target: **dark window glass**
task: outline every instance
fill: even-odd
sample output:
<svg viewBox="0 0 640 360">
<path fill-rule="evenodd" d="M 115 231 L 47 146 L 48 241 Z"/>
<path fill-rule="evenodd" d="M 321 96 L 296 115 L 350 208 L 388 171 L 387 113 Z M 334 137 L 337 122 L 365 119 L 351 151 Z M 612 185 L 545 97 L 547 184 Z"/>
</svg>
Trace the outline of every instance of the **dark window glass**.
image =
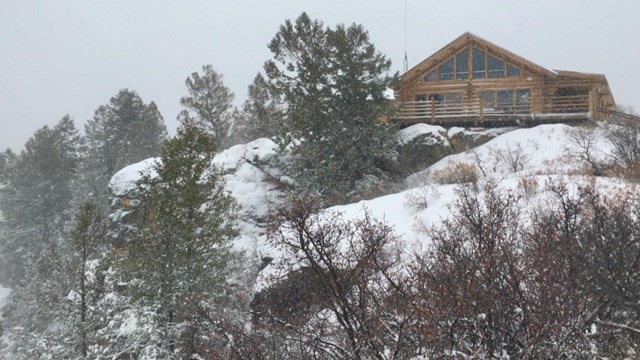
<svg viewBox="0 0 640 360">
<path fill-rule="evenodd" d="M 510 90 L 506 91 L 498 91 L 497 94 L 498 107 L 502 110 L 509 110 L 513 107 L 514 101 L 514 92 L 513 90 Z"/>
<path fill-rule="evenodd" d="M 449 93 L 445 94 L 445 103 L 452 104 L 458 104 L 462 102 L 462 94 L 460 93 Z"/>
<path fill-rule="evenodd" d="M 480 93 L 483 105 L 483 109 L 492 109 L 496 108 L 496 92 L 494 91 L 486 91 Z"/>
<path fill-rule="evenodd" d="M 448 61 L 439 67 L 439 80 L 453 80 L 454 72 L 454 60 L 453 58 Z"/>
<path fill-rule="evenodd" d="M 500 60 L 491 56 L 488 56 L 487 61 L 488 73 L 488 77 L 491 78 L 502 78 L 504 77 L 504 73 L 505 63 Z"/>
<path fill-rule="evenodd" d="M 433 101 L 437 103 L 439 103 L 443 101 L 443 95 L 441 94 L 431 94 L 428 96 L 429 100 Z"/>
<path fill-rule="evenodd" d="M 475 48 L 473 50 L 473 79 L 481 79 L 486 77 L 485 72 L 485 53 Z"/>
<path fill-rule="evenodd" d="M 530 91 L 528 90 L 517 90 L 516 93 L 516 111 L 520 113 L 529 113 L 530 111 Z"/>
<path fill-rule="evenodd" d="M 468 64 L 469 54 L 468 50 L 464 50 L 463 52 L 459 53 L 456 57 L 456 79 L 459 80 L 467 80 L 469 76 L 468 71 Z"/>
<path fill-rule="evenodd" d="M 416 95 L 415 97 L 415 101 L 418 102 L 422 102 L 426 101 L 426 96 L 424 95 Z"/>
<path fill-rule="evenodd" d="M 425 81 L 430 82 L 428 81 L 433 81 L 437 80 L 437 71 L 435 70 L 425 76 Z"/>
<path fill-rule="evenodd" d="M 520 76 L 520 70 L 517 68 L 510 65 L 508 65 L 507 68 L 507 76 L 510 77 L 516 77 Z"/>
</svg>

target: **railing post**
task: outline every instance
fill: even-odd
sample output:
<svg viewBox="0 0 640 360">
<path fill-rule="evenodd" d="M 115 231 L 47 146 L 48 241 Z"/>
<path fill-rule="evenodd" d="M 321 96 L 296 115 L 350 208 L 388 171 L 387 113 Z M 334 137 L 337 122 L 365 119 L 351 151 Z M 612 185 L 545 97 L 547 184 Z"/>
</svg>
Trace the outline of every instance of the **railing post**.
<svg viewBox="0 0 640 360">
<path fill-rule="evenodd" d="M 432 124 L 435 123 L 435 102 L 432 98 L 431 103 L 431 122 Z"/>
<path fill-rule="evenodd" d="M 483 112 L 483 101 L 482 97 L 480 97 L 479 104 L 479 116 L 481 123 L 483 120 L 484 115 Z"/>
</svg>

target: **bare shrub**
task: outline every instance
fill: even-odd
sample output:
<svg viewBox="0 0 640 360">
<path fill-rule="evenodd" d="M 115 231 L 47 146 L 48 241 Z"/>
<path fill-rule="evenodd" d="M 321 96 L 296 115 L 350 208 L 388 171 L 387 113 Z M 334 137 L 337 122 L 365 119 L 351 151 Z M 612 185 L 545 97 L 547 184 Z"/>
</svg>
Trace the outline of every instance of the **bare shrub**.
<svg viewBox="0 0 640 360">
<path fill-rule="evenodd" d="M 522 194 L 524 198 L 528 200 L 532 198 L 536 195 L 538 188 L 539 183 L 535 174 L 526 174 L 518 177 L 518 188 Z"/>
<path fill-rule="evenodd" d="M 625 175 L 632 179 L 636 180 L 640 179 L 640 124 L 636 121 L 620 119 L 613 119 L 614 124 L 610 125 L 607 130 L 606 136 L 613 147 L 612 154 L 615 162 L 621 166 L 625 171 Z"/>
<path fill-rule="evenodd" d="M 525 152 L 525 149 L 520 142 L 516 142 L 515 144 L 507 143 L 507 147 L 504 151 L 500 151 L 499 156 L 505 163 L 510 171 L 515 172 L 522 171 L 527 164 L 530 160 L 530 155 Z"/>
<path fill-rule="evenodd" d="M 442 184 L 457 184 L 470 183 L 475 184 L 478 180 L 478 173 L 476 165 L 465 163 L 456 163 L 455 165 L 439 170 L 434 171 L 432 177 L 435 182 Z"/>
<path fill-rule="evenodd" d="M 597 134 L 594 128 L 579 127 L 567 129 L 567 134 L 570 142 L 569 146 L 565 146 L 564 151 L 565 155 L 569 157 L 583 162 L 588 167 L 582 171 L 585 173 L 589 173 L 595 176 L 602 176 L 609 171 L 613 169 L 615 163 L 612 159 L 608 159 L 609 155 L 605 153 L 597 147 Z"/>
<path fill-rule="evenodd" d="M 404 197 L 405 201 L 404 203 L 405 207 L 416 210 L 421 210 L 427 208 L 429 204 L 433 199 L 437 199 L 440 195 L 438 189 L 432 184 L 428 184 L 411 190 L 406 193 Z"/>
</svg>

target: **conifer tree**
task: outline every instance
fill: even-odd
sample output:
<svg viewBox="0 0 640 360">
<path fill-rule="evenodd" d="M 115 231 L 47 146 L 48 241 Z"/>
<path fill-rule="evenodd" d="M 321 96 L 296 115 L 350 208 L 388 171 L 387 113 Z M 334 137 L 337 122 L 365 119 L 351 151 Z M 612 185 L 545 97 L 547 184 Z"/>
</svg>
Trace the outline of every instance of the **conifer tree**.
<svg viewBox="0 0 640 360">
<path fill-rule="evenodd" d="M 210 64 L 202 67 L 202 74 L 195 72 L 187 78 L 185 82 L 189 95 L 180 99 L 180 103 L 185 109 L 177 116 L 181 122 L 192 121 L 212 137 L 214 145 L 219 149 L 228 145 L 230 131 L 232 124 L 233 104 L 234 94 L 224 85 L 222 75 L 215 71 Z"/>
<path fill-rule="evenodd" d="M 280 134 L 282 126 L 282 105 L 278 98 L 274 93 L 266 79 L 259 72 L 254 79 L 253 83 L 248 87 L 248 97 L 237 116 L 233 129 L 233 137 L 236 142 L 243 143 L 264 137 L 274 137 Z"/>
<path fill-rule="evenodd" d="M 339 24 L 334 30 L 304 13 L 294 22 L 286 21 L 269 45 L 274 57 L 265 64 L 265 70 L 274 89 L 283 99 L 286 105 L 285 132 L 289 135 L 280 138 L 281 149 L 291 149 L 293 161 L 290 170 L 300 186 L 307 191 L 328 195 L 338 201 L 344 201 L 366 191 L 382 179 L 385 162 L 392 160 L 395 154 L 392 149 L 394 132 L 390 125 L 378 123 L 377 118 L 386 113 L 388 105 L 383 93 L 393 79 L 387 75 L 391 62 L 376 50 L 363 27 L 355 24 L 348 27 Z"/>
<path fill-rule="evenodd" d="M 20 155 L 13 159 L 11 155 L 7 155 L 13 165 L 4 172 L 5 184 L 0 193 L 0 209 L 3 215 L 2 227 L 5 235 L 0 250 L 2 284 L 21 287 L 29 283 L 29 279 L 34 273 L 34 265 L 48 247 L 59 244 L 63 238 L 72 215 L 70 209 L 74 192 L 74 186 L 81 157 L 82 140 L 71 118 L 67 114 L 52 128 L 46 126 L 40 129 L 29 139 Z"/>
<path fill-rule="evenodd" d="M 167 131 L 162 116 L 153 102 L 146 104 L 134 90 L 122 89 L 117 95 L 111 98 L 108 104 L 100 106 L 95 112 L 93 119 L 88 121 L 85 127 L 87 143 L 87 159 L 82 168 L 83 180 L 83 192 L 91 195 L 90 199 L 103 209 L 107 206 L 109 197 L 107 185 L 112 175 L 125 166 L 129 165 L 159 154 L 162 141 L 167 137 Z"/>
<path fill-rule="evenodd" d="M 234 200 L 224 190 L 221 175 L 211 162 L 215 151 L 212 138 L 193 122 L 187 121 L 180 126 L 175 137 L 164 144 L 160 158 L 154 168 L 156 174 L 143 176 L 139 189 L 143 212 L 138 234 L 126 247 L 125 272 L 131 276 L 132 294 L 138 305 L 138 322 L 146 324 L 146 328 L 134 335 L 145 342 L 142 352 L 160 357 L 190 348 L 208 349 L 206 337 L 211 334 L 198 327 L 201 311 L 211 308 L 225 291 L 226 268 L 231 256 L 229 241 L 235 234 L 233 219 Z M 188 331 L 196 331 L 197 336 L 190 336 L 191 341 L 205 344 L 201 346 L 189 346 L 180 338 Z"/>
</svg>

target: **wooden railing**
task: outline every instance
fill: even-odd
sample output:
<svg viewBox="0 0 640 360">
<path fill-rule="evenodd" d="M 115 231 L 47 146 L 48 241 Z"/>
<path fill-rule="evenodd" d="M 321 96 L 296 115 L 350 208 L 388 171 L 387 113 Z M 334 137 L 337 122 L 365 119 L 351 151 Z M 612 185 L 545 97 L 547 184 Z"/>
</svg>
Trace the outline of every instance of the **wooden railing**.
<svg viewBox="0 0 640 360">
<path fill-rule="evenodd" d="M 547 98 L 544 104 L 544 113 L 589 113 L 589 95 L 575 95 L 573 96 L 556 96 Z"/>
<path fill-rule="evenodd" d="M 532 114 L 531 104 L 527 102 L 505 104 L 500 102 L 483 103 L 481 99 L 470 101 L 447 103 L 432 100 L 405 102 L 400 103 L 399 110 L 394 118 L 400 122 L 443 122 L 463 118 L 475 118 L 481 121 L 488 118 L 528 118 L 536 116 L 545 117 L 557 115 L 562 117 L 569 114 L 584 115 L 589 113 L 589 100 L 588 95 L 579 95 L 575 96 L 558 96 L 546 98 L 542 105 L 543 112 Z"/>
</svg>

